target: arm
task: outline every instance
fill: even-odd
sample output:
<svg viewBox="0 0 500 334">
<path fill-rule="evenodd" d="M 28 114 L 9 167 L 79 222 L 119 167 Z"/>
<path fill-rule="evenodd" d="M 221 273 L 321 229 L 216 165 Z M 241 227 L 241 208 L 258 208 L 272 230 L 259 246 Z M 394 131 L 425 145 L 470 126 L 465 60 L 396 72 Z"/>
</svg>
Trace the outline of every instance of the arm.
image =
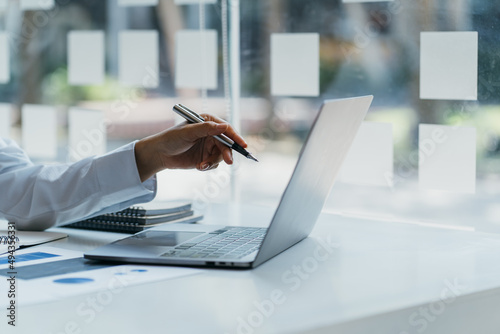
<svg viewBox="0 0 500 334">
<path fill-rule="evenodd" d="M 0 211 L 6 219 L 16 222 L 17 229 L 43 230 L 53 225 L 79 220 L 88 215 L 120 210 L 136 203 L 149 201 L 154 198 L 156 191 L 156 183 L 154 178 L 141 183 L 136 165 L 135 156 L 135 142 L 103 156 L 87 158 L 73 164 L 52 165 L 48 166 L 40 165 L 34 165 L 25 154 L 14 142 L 6 140 L 0 140 Z"/>
<path fill-rule="evenodd" d="M 53 225 L 80 220 L 90 216 L 121 210 L 131 205 L 152 200 L 156 193 L 156 182 L 155 173 L 165 169 L 186 168 L 196 168 L 203 171 L 216 168 L 221 161 L 232 164 L 232 151 L 211 136 L 225 133 L 243 147 L 247 146 L 243 139 L 235 132 L 233 128 L 222 120 L 212 116 L 204 115 L 206 122 L 201 124 L 183 124 L 126 146 L 102 156 L 87 158 L 73 164 L 42 166 L 33 165 L 24 152 L 11 141 L 0 140 L 0 214 L 11 221 L 16 222 L 17 229 L 43 230 Z"/>
</svg>

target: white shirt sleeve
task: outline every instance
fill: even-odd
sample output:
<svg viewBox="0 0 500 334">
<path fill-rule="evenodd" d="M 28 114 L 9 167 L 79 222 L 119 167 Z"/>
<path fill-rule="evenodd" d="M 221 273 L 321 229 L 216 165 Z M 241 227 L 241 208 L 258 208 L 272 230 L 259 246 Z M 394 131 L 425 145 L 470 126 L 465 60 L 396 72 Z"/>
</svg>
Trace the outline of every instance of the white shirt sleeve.
<svg viewBox="0 0 500 334">
<path fill-rule="evenodd" d="M 142 183 L 137 170 L 134 151 L 135 147 L 135 142 L 129 144 L 102 156 L 87 158 L 72 164 L 46 165 L 34 165 L 27 156 L 12 140 L 0 139 L 0 216 L 16 223 L 16 228 L 20 230 L 42 230 L 55 225 L 76 221 L 100 214 L 121 210 L 134 204 L 151 201 L 156 195 L 156 178 L 154 177 Z"/>
</svg>

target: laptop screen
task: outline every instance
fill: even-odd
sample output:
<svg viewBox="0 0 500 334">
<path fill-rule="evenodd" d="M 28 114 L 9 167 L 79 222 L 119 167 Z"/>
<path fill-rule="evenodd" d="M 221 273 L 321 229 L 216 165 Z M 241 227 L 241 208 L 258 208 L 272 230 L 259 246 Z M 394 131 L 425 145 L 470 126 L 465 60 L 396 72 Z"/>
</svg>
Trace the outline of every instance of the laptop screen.
<svg viewBox="0 0 500 334">
<path fill-rule="evenodd" d="M 309 235 L 320 213 L 349 150 L 372 101 L 373 96 L 326 101 L 318 114 L 300 154 L 296 167 L 280 202 L 254 264 L 256 266 L 290 247 Z"/>
</svg>

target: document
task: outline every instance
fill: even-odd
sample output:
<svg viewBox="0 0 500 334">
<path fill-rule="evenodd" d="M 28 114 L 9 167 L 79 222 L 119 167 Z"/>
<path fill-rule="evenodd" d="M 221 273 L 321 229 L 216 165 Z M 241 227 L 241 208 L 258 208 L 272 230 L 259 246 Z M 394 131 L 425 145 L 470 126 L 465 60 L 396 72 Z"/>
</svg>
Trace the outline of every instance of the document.
<svg viewBox="0 0 500 334">
<path fill-rule="evenodd" d="M 15 304 L 21 306 L 47 302 L 78 295 L 93 293 L 103 300 L 112 300 L 113 296 L 130 286 L 182 277 L 200 273 L 203 271 L 197 269 L 162 266 L 132 265 L 119 265 L 111 263 L 93 261 L 84 259 L 82 252 L 49 247 L 38 247 L 15 251 L 15 260 L 12 265 L 8 256 L 0 255 L 0 291 L 8 291 L 10 282 L 5 278 L 14 277 L 16 293 Z M 10 302 L 9 297 L 0 298 L 0 307 L 6 307 Z"/>
</svg>

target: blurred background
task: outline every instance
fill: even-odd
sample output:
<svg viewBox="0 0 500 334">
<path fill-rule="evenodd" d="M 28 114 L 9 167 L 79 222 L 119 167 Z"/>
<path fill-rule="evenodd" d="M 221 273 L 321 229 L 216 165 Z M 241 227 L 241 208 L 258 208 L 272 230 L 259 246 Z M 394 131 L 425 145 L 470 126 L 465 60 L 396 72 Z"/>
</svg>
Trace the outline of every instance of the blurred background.
<svg viewBox="0 0 500 334">
<path fill-rule="evenodd" d="M 393 137 L 393 167 L 386 185 L 355 184 L 337 181 L 324 209 L 346 215 L 472 230 L 500 231 L 500 142 L 500 33 L 500 8 L 495 2 L 484 0 L 398 0 L 386 2 L 344 3 L 339 0 L 222 0 L 181 4 L 173 0 L 161 0 L 154 6 L 121 6 L 117 0 L 59 0 L 49 9 L 23 10 L 14 0 L 6 2 L 0 16 L 1 29 L 8 33 L 11 70 L 9 82 L 0 85 L 0 102 L 12 104 L 11 137 L 21 142 L 23 120 L 21 111 L 24 104 L 50 105 L 58 108 L 58 159 L 37 161 L 47 163 L 66 162 L 68 158 L 68 108 L 78 106 L 102 111 L 107 122 L 107 150 L 165 129 L 180 121 L 171 110 L 173 104 L 181 102 L 200 112 L 214 113 L 232 122 L 248 140 L 249 148 L 260 160 L 258 165 L 238 156 L 233 167 L 221 166 L 218 170 L 206 173 L 191 171 L 164 171 L 158 175 L 160 185 L 158 199 L 192 198 L 199 210 L 205 210 L 214 202 L 233 202 L 276 206 L 288 181 L 301 148 L 316 114 L 324 100 L 372 94 L 376 97 L 366 120 L 391 124 Z M 419 97 L 421 31 L 477 31 L 479 35 L 477 101 L 424 100 Z M 469 126 L 476 128 L 476 193 L 468 194 L 422 189 L 418 183 L 418 164 L 411 157 L 418 149 L 418 124 Z M 319 33 L 319 95 L 310 97 L 275 96 L 271 94 L 271 35 L 277 33 Z M 176 32 L 187 30 L 209 29 L 217 31 L 217 89 L 176 88 Z M 123 86 L 119 80 L 119 33 L 124 30 L 155 30 L 159 37 L 159 85 L 154 88 Z M 75 30 L 99 30 L 105 33 L 105 81 L 99 85 L 72 85 L 68 83 L 68 33 Z"/>
</svg>

